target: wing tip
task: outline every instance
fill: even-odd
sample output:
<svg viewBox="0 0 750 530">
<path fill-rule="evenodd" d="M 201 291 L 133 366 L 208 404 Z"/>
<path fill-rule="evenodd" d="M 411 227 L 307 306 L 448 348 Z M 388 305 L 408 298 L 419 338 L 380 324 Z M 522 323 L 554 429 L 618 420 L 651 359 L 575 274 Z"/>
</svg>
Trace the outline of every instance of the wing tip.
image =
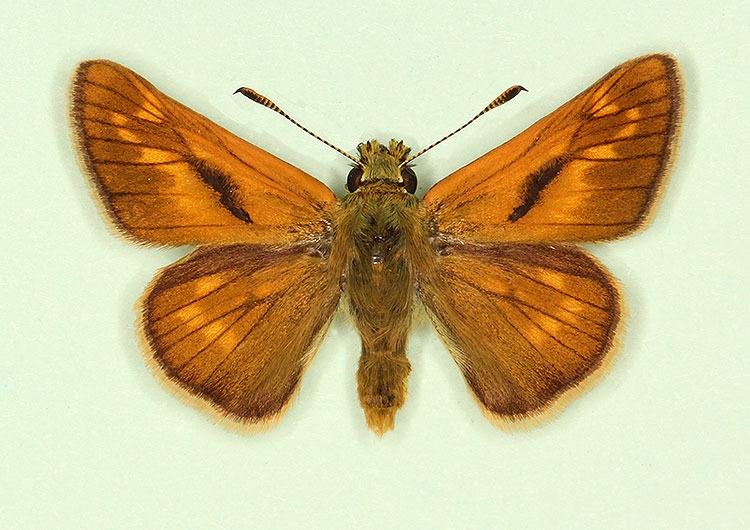
<svg viewBox="0 0 750 530">
<path fill-rule="evenodd" d="M 85 179 L 89 193 L 93 199 L 100 216 L 104 219 L 108 231 L 113 235 L 133 243 L 149 246 L 159 246 L 136 236 L 118 219 L 96 172 L 90 152 L 87 147 L 88 140 L 83 123 L 83 88 L 87 81 L 86 77 L 90 68 L 97 64 L 105 64 L 116 65 L 112 61 L 101 59 L 92 59 L 78 62 L 69 79 L 67 95 L 67 113 L 68 130 L 73 148 L 73 153 L 77 164 Z"/>
<path fill-rule="evenodd" d="M 641 232 L 653 223 L 660 205 L 664 199 L 667 187 L 677 166 L 680 151 L 686 104 L 685 89 L 685 77 L 680 63 L 674 55 L 664 52 L 659 52 L 634 59 L 633 61 L 646 60 L 657 60 L 662 63 L 667 80 L 670 87 L 668 97 L 670 104 L 668 127 L 665 135 L 666 143 L 659 161 L 658 176 L 652 192 L 641 213 L 635 221 L 631 229 L 615 238 L 620 239 L 634 235 Z"/>
</svg>

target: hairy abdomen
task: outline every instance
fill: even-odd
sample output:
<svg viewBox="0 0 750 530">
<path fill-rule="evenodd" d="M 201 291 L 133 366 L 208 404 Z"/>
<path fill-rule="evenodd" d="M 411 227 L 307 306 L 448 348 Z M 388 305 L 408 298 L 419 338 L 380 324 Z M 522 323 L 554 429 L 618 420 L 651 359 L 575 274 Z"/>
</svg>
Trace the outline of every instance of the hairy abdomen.
<svg viewBox="0 0 750 530">
<path fill-rule="evenodd" d="M 410 231 L 419 228 L 416 213 L 417 199 L 402 193 L 371 193 L 363 190 L 346 198 L 344 211 L 347 217 L 340 227 L 351 232 L 350 251 L 346 271 L 346 285 L 349 307 L 362 341 L 362 348 L 357 375 L 359 397 L 369 427 L 380 436 L 394 427 L 395 414 L 404 403 L 407 395 L 407 380 L 411 368 L 405 354 L 406 342 L 411 320 L 414 284 L 410 266 L 407 259 L 407 249 Z"/>
</svg>

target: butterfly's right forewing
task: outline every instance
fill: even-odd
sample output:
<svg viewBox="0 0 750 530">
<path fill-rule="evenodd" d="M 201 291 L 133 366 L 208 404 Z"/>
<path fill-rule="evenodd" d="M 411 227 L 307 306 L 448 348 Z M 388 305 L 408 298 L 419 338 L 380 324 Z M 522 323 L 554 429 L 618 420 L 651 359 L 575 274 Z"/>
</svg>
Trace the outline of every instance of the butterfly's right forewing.
<svg viewBox="0 0 750 530">
<path fill-rule="evenodd" d="M 478 243 L 523 242 L 572 242 L 608 240 L 629 234 L 645 225 L 676 152 L 682 105 L 682 83 L 675 58 L 657 54 L 637 58 L 618 66 L 589 88 L 509 141 L 438 182 L 425 196 L 426 207 L 433 226 L 440 237 Z"/>
<path fill-rule="evenodd" d="M 80 63 L 73 79 L 71 116 L 75 140 L 98 199 L 121 234 L 138 242 L 165 245 L 200 245 L 197 251 L 159 272 L 140 302 L 140 324 L 146 358 L 158 373 L 198 408 L 207 408 L 234 426 L 265 426 L 279 418 L 293 399 L 304 372 L 323 337 L 339 301 L 342 263 L 332 266 L 328 258 L 338 201 L 330 189 L 314 178 L 232 134 L 159 91 L 144 78 L 115 62 L 97 60 Z"/>
</svg>

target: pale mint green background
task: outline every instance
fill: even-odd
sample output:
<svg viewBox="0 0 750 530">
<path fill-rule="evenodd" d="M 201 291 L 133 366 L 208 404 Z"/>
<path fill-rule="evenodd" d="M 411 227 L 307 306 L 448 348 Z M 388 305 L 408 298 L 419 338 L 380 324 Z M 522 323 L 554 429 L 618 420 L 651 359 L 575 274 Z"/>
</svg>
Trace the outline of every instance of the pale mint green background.
<svg viewBox="0 0 750 530">
<path fill-rule="evenodd" d="M 748 321 L 749 73 L 749 9 L 744 1 L 435 2 L 339 1 L 317 6 L 301 2 L 81 2 L 9 2 L 0 23 L 0 138 L 2 153 L 0 200 L 0 528 L 312 528 L 501 528 L 526 529 L 741 528 L 750 516 Z M 232 130 L 342 190 L 348 162 L 266 110 L 231 94 L 239 85 L 252 85 L 326 138 L 350 152 L 360 140 L 397 136 L 418 149 L 467 119 L 509 85 L 521 83 L 531 90 L 418 161 L 421 190 L 546 114 L 625 59 L 655 51 L 671 52 L 680 59 L 687 79 L 687 113 L 681 158 L 654 226 L 636 238 L 593 249 L 624 284 L 632 314 L 620 361 L 607 379 L 548 426 L 528 433 L 506 434 L 484 421 L 447 353 L 427 324 L 415 332 L 409 350 L 414 368 L 407 405 L 397 418 L 397 430 L 380 441 L 366 429 L 354 392 L 358 339 L 344 318 L 338 319 L 305 379 L 299 399 L 276 429 L 253 438 L 227 433 L 161 390 L 143 364 L 134 335 L 132 307 L 156 269 L 184 255 L 184 250 L 141 249 L 110 236 L 88 194 L 69 143 L 65 111 L 67 81 L 76 61 L 103 56 L 127 64 L 169 93 Z"/>
</svg>

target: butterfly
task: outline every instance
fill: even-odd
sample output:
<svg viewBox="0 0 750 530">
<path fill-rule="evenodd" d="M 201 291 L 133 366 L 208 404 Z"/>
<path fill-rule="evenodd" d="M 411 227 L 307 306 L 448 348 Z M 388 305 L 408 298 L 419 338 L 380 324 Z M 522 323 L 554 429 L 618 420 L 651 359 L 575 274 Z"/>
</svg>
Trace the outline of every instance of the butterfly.
<svg viewBox="0 0 750 530">
<path fill-rule="evenodd" d="M 118 233 L 139 244 L 198 247 L 183 259 L 159 271 L 139 302 L 139 328 L 147 361 L 157 374 L 191 403 L 237 427 L 267 427 L 277 421 L 289 407 L 339 305 L 345 303 L 362 340 L 357 377 L 359 399 L 368 425 L 379 436 L 394 428 L 395 416 L 406 400 L 410 364 L 406 355 L 408 334 L 417 308 L 423 306 L 485 415 L 498 426 L 518 426 L 564 406 L 610 364 L 622 308 L 617 282 L 599 262 L 575 243 L 614 240 L 643 228 L 650 217 L 676 153 L 681 120 L 682 80 L 674 57 L 656 53 L 627 61 L 525 131 L 436 183 L 421 199 L 415 196 L 416 177 L 409 148 L 400 141 L 361 143 L 347 178 L 347 195 L 341 199 L 317 179 L 238 137 L 166 95 L 133 71 L 106 59 L 79 63 L 72 81 L 70 112 L 74 142 L 95 196 Z M 273 103 L 249 89 L 239 91 L 291 119 Z M 522 87 L 514 87 L 481 113 L 515 95 Z"/>
</svg>

